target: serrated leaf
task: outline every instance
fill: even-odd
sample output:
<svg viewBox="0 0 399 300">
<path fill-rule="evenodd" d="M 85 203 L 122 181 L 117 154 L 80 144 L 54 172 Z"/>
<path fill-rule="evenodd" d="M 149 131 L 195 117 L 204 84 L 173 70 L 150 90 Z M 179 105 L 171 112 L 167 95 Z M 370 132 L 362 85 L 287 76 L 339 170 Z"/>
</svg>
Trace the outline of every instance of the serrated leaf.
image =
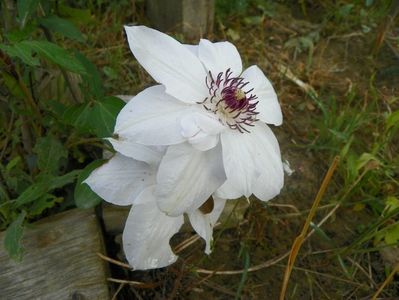
<svg viewBox="0 0 399 300">
<path fill-rule="evenodd" d="M 74 106 L 70 106 L 64 113 L 62 117 L 65 123 L 66 123 L 73 126 L 78 130 L 83 133 L 92 133 L 90 125 L 88 120 L 92 109 L 92 104 L 90 103 L 84 103 L 86 104 L 82 104 Z"/>
<path fill-rule="evenodd" d="M 111 136 L 113 132 L 117 115 L 125 104 L 121 99 L 114 97 L 106 97 L 99 101 L 94 101 L 81 105 L 69 108 L 65 113 L 63 117 L 64 121 L 76 127 L 82 131 L 91 133 L 101 138 Z"/>
<path fill-rule="evenodd" d="M 39 177 L 35 183 L 30 186 L 22 193 L 19 196 L 15 201 L 14 206 L 17 208 L 23 205 L 34 201 L 40 197 L 44 196 L 47 193 L 57 188 L 63 187 L 67 184 L 72 183 L 76 178 L 80 172 L 80 170 L 75 170 L 62 176 L 52 176 L 47 174 L 43 174 Z"/>
<path fill-rule="evenodd" d="M 122 100 L 116 97 L 106 97 L 101 101 L 97 101 L 93 107 L 92 111 L 90 115 L 90 122 L 91 126 L 95 133 L 99 137 L 108 137 L 112 135 L 115 126 L 116 118 L 118 114 L 125 104 Z"/>
<path fill-rule="evenodd" d="M 23 252 L 23 247 L 22 249 L 21 241 L 23 234 L 23 228 L 24 230 L 23 223 L 27 212 L 22 212 L 10 225 L 6 231 L 4 241 L 4 247 L 10 257 L 15 260 L 21 260 Z"/>
<path fill-rule="evenodd" d="M 62 159 L 67 159 L 68 155 L 68 151 L 59 140 L 51 136 L 43 137 L 38 139 L 33 150 L 37 155 L 37 165 L 39 169 L 44 172 L 47 172 L 51 174 L 57 174 L 60 168 L 61 163 Z"/>
<path fill-rule="evenodd" d="M 39 3 L 39 0 L 18 0 L 17 5 L 19 20 L 20 26 L 22 29 L 25 25 L 29 17 L 36 9 Z"/>
<path fill-rule="evenodd" d="M 76 28 L 74 24 L 67 20 L 53 15 L 45 18 L 40 19 L 40 24 L 41 24 L 45 27 L 51 31 L 59 33 L 68 38 L 76 40 L 80 42 L 84 42 L 84 39 L 80 31 Z"/>
<path fill-rule="evenodd" d="M 101 166 L 105 161 L 103 160 L 98 160 L 91 163 L 84 168 L 80 174 L 78 178 L 74 193 L 75 203 L 78 208 L 90 208 L 95 206 L 103 200 L 95 193 L 94 193 L 86 183 L 82 183 L 90 174 L 93 170 Z"/>
<path fill-rule="evenodd" d="M 18 43 L 26 47 L 29 47 L 43 57 L 65 69 L 76 73 L 83 74 L 85 73 L 85 69 L 79 61 L 72 55 L 64 49 L 53 43 L 45 41 L 23 41 Z"/>
</svg>

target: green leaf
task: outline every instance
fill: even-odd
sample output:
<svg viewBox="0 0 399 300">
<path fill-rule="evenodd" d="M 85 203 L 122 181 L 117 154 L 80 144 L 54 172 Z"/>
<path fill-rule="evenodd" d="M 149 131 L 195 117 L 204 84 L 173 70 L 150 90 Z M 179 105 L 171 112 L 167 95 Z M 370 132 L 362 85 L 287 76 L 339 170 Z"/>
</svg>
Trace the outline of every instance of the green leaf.
<svg viewBox="0 0 399 300">
<path fill-rule="evenodd" d="M 86 73 L 82 76 L 84 80 L 83 81 L 84 83 L 88 85 L 88 89 L 91 95 L 93 95 L 95 99 L 100 99 L 104 97 L 103 85 L 101 79 L 100 75 L 95 65 L 88 60 L 84 55 L 79 52 L 78 51 L 75 55 L 76 57 L 85 68 L 86 69 Z"/>
<path fill-rule="evenodd" d="M 22 60 L 22 62 L 28 65 L 33 66 L 38 66 L 40 63 L 38 57 L 33 57 L 32 55 L 33 53 L 32 48 L 27 45 L 22 44 L 20 43 L 16 43 L 18 44 L 10 45 L 0 45 L 0 49 L 2 50 L 11 57 L 16 57 Z"/>
<path fill-rule="evenodd" d="M 399 110 L 397 110 L 389 115 L 386 120 L 386 126 L 387 130 L 395 126 L 399 128 Z"/>
<path fill-rule="evenodd" d="M 46 174 L 42 174 L 38 177 L 36 182 L 30 186 L 22 193 L 19 196 L 15 201 L 14 206 L 17 208 L 23 205 L 34 201 L 40 197 L 44 196 L 47 193 L 57 188 L 63 187 L 67 184 L 72 183 L 76 178 L 80 172 L 80 170 L 75 170 L 62 176 L 53 176 Z"/>
<path fill-rule="evenodd" d="M 116 97 L 106 97 L 99 101 L 94 101 L 81 105 L 69 108 L 65 113 L 63 117 L 64 121 L 76 127 L 82 131 L 91 133 L 101 138 L 111 136 L 113 132 L 117 115 L 125 104 L 122 100 Z"/>
<path fill-rule="evenodd" d="M 387 211 L 388 214 L 392 213 L 395 210 L 399 208 L 399 199 L 394 196 L 388 196 L 385 202 Z"/>
<path fill-rule="evenodd" d="M 86 104 L 82 104 L 74 106 L 70 106 L 64 113 L 62 117 L 62 118 L 66 123 L 75 127 L 80 131 L 84 133 L 91 133 L 91 130 L 89 122 L 88 123 L 89 118 L 92 108 L 92 103 L 84 103 Z"/>
<path fill-rule="evenodd" d="M 37 30 L 36 24 L 28 24 L 22 29 L 14 29 L 6 33 L 5 34 L 6 40 L 8 40 L 11 44 L 19 42 L 23 40 L 31 39 L 30 38 L 33 32 Z"/>
<path fill-rule="evenodd" d="M 43 213 L 44 210 L 52 207 L 57 203 L 61 203 L 64 199 L 61 197 L 57 197 L 53 195 L 49 194 L 45 194 L 45 195 L 37 199 L 29 209 L 29 216 L 37 216 Z"/>
<path fill-rule="evenodd" d="M 23 28 L 31 14 L 35 11 L 39 3 L 39 0 L 18 0 L 17 5 L 19 20 L 19 21 L 21 28 Z"/>
<path fill-rule="evenodd" d="M 4 83 L 10 93 L 17 98 L 24 98 L 24 94 L 20 87 L 20 86 L 16 78 L 12 76 L 5 72 L 1 72 L 3 73 L 1 74 L 4 80 Z"/>
<path fill-rule="evenodd" d="M 68 38 L 76 40 L 80 42 L 84 42 L 84 39 L 80 31 L 69 21 L 65 19 L 52 15 L 45 18 L 40 19 L 40 24 L 41 24 L 45 27 L 51 31 L 59 33 Z"/>
<path fill-rule="evenodd" d="M 385 243 L 389 245 L 395 244 L 399 242 L 399 223 L 397 223 L 397 224 L 387 230 L 387 231 L 384 238 L 385 238 Z"/>
<path fill-rule="evenodd" d="M 91 163 L 84 168 L 80 174 L 78 178 L 74 193 L 75 203 L 78 208 L 90 208 L 95 206 L 103 200 L 95 193 L 94 193 L 86 183 L 82 183 L 90 174 L 93 170 L 101 166 L 104 162 L 104 160 L 98 160 Z"/>
<path fill-rule="evenodd" d="M 86 24 L 90 22 L 91 20 L 91 14 L 89 9 L 82 9 L 74 8 L 61 4 L 59 4 L 58 9 L 59 15 L 67 18 L 71 21 L 75 23 L 82 24 Z"/>
<path fill-rule="evenodd" d="M 5 233 L 4 243 L 4 247 L 10 257 L 15 260 L 21 260 L 23 252 L 23 247 L 22 249 L 21 241 L 23 233 L 23 228 L 24 230 L 23 223 L 27 212 L 22 212 L 9 226 Z"/>
<path fill-rule="evenodd" d="M 85 69 L 83 65 L 77 59 L 64 49 L 53 43 L 45 41 L 23 41 L 19 43 L 24 46 L 29 47 L 43 57 L 65 69 L 76 73 L 83 74 L 85 73 Z"/>
<path fill-rule="evenodd" d="M 6 166 L 6 171 L 9 172 L 21 162 L 21 158 L 19 155 L 10 160 Z"/>
<path fill-rule="evenodd" d="M 97 136 L 100 137 L 108 137 L 113 134 L 116 118 L 118 114 L 125 104 L 122 100 L 116 97 L 107 97 L 100 101 L 95 102 L 95 104 L 90 115 L 89 123 Z"/>
<path fill-rule="evenodd" d="M 59 170 L 61 165 L 62 159 L 67 159 L 68 155 L 68 151 L 63 145 L 57 138 L 50 136 L 42 137 L 38 139 L 33 150 L 37 155 L 37 163 L 39 170 L 53 174 L 57 174 Z"/>
</svg>

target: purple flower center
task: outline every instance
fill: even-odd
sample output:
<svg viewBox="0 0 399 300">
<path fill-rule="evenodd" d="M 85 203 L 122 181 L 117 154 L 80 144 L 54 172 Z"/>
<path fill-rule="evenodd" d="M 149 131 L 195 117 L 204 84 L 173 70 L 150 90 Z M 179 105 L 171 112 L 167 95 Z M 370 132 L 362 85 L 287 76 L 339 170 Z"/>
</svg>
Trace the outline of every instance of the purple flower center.
<svg viewBox="0 0 399 300">
<path fill-rule="evenodd" d="M 253 89 L 246 90 L 246 87 L 249 82 L 245 82 L 242 77 L 232 77 L 232 71 L 229 69 L 224 72 L 220 72 L 215 79 L 210 71 L 209 74 L 206 78 L 206 84 L 210 95 L 202 102 L 201 102 L 206 110 L 212 112 L 217 115 L 220 122 L 229 127 L 242 133 L 249 132 L 248 126 L 254 126 L 254 122 L 259 120 L 255 117 L 258 113 L 256 111 L 257 99 L 256 95 L 252 94 Z"/>
</svg>

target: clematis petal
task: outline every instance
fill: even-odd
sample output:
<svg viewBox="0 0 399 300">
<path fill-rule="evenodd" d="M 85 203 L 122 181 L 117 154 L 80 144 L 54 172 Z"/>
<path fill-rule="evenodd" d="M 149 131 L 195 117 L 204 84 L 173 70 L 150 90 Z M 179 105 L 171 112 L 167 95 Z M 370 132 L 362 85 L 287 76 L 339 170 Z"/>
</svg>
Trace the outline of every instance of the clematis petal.
<svg viewBox="0 0 399 300">
<path fill-rule="evenodd" d="M 206 73 L 199 59 L 189 50 L 183 45 L 171 37 L 156 30 L 143 26 L 125 26 L 125 29 L 131 51 L 139 62 L 154 79 L 161 84 L 165 85 L 167 93 L 186 103 L 194 103 L 202 100 L 207 94 L 207 89 L 204 83 Z"/>
<path fill-rule="evenodd" d="M 278 194 L 283 185 L 284 177 L 283 169 L 278 142 L 270 128 L 265 123 L 257 122 L 249 134 L 243 134 L 233 131 L 224 131 L 221 135 L 221 140 L 223 151 L 223 158 L 228 184 L 223 185 L 220 191 L 216 195 L 227 197 L 229 193 L 236 196 L 238 191 L 242 195 L 248 197 L 253 193 L 261 200 L 266 201 Z M 226 187 L 231 189 L 226 191 Z"/>
<path fill-rule="evenodd" d="M 200 132 L 194 137 L 189 139 L 188 141 L 194 148 L 199 150 L 202 151 L 207 151 L 215 147 L 219 142 L 219 135 L 208 135 L 202 132 Z"/>
<path fill-rule="evenodd" d="M 185 116 L 181 119 L 182 135 L 187 138 L 189 143 L 194 147 L 199 150 L 204 151 L 208 150 L 214 147 L 218 144 L 219 140 L 219 133 L 226 128 L 216 119 L 211 115 L 197 112 L 193 112 Z"/>
<path fill-rule="evenodd" d="M 173 252 L 169 244 L 169 240 L 174 234 L 178 232 L 184 221 L 183 216 L 175 217 L 168 217 L 158 209 L 154 195 L 154 185 L 144 190 L 137 199 L 137 203 L 132 207 L 126 222 L 122 238 L 125 255 L 130 265 L 136 270 L 142 270 L 160 268 L 167 266 L 173 263 L 177 260 L 177 256 Z"/>
<path fill-rule="evenodd" d="M 213 228 L 224 208 L 226 200 L 213 196 L 214 203 L 214 207 L 212 211 L 208 214 L 203 214 L 200 210 L 196 210 L 188 214 L 190 222 L 193 228 L 197 233 L 200 236 L 204 239 L 206 243 L 206 247 L 205 251 L 206 255 L 211 253 L 211 244 L 213 240 Z"/>
<path fill-rule="evenodd" d="M 255 65 L 245 70 L 242 74 L 243 79 L 249 82 L 246 89 L 253 89 L 253 93 L 258 97 L 257 100 L 259 101 L 256 107 L 256 110 L 259 114 L 256 116 L 262 121 L 269 124 L 273 124 L 277 126 L 282 124 L 282 114 L 280 105 L 278 101 L 277 96 L 272 85 L 260 68 Z"/>
<path fill-rule="evenodd" d="M 239 198 L 243 196 L 243 193 L 241 188 L 234 185 L 234 181 L 230 180 L 226 180 L 224 183 L 215 193 L 216 196 L 221 198 L 228 199 L 235 199 Z"/>
<path fill-rule="evenodd" d="M 242 71 L 242 62 L 239 54 L 235 46 L 229 42 L 221 42 L 213 43 L 205 39 L 201 39 L 200 41 L 198 50 L 199 58 L 206 67 L 207 71 L 211 71 L 212 75 L 215 77 L 221 72 L 225 72 L 228 68 L 232 71 L 234 76 L 239 76 Z"/>
<path fill-rule="evenodd" d="M 154 147 L 144 145 L 135 143 L 130 140 L 119 137 L 118 139 L 110 138 L 107 139 L 112 145 L 115 150 L 125 156 L 141 161 L 145 162 L 149 164 L 157 164 L 160 162 L 165 151 L 164 149 L 158 149 Z"/>
<path fill-rule="evenodd" d="M 184 44 L 183 44 L 187 49 L 197 57 L 198 57 L 198 45 Z"/>
<path fill-rule="evenodd" d="M 189 105 L 185 105 L 174 98 L 166 94 L 163 86 L 158 85 L 145 89 L 126 104 L 117 117 L 115 128 L 115 133 L 121 138 L 136 143 L 147 145 L 168 145 L 180 143 L 187 139 L 181 135 L 180 119 L 193 109 Z"/>
<path fill-rule="evenodd" d="M 199 151 L 187 143 L 170 146 L 160 164 L 157 176 L 157 187 L 156 192 L 158 205 L 160 209 L 170 216 L 177 216 L 196 209 L 202 205 L 209 197 L 226 179 L 223 167 L 222 154 L 220 145 L 208 151 Z"/>
<path fill-rule="evenodd" d="M 124 156 L 118 153 L 108 161 L 108 162 L 93 171 L 90 175 L 84 182 L 88 184 L 93 191 L 106 201 L 118 205 L 130 205 L 134 203 L 137 196 L 141 193 L 143 189 L 150 185 L 153 185 L 155 181 L 155 170 L 147 164 Z"/>
</svg>

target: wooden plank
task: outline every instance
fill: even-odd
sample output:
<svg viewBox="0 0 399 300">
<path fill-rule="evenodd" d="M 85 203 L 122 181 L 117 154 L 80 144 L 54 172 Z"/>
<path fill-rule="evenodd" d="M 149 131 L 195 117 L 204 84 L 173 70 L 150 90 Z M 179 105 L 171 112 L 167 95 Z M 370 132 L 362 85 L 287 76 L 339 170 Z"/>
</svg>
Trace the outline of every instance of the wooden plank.
<svg viewBox="0 0 399 300">
<path fill-rule="evenodd" d="M 156 28 L 164 32 L 178 32 L 183 33 L 188 39 L 198 39 L 211 33 L 213 29 L 214 17 L 214 0 L 146 0 L 146 14 L 152 25 Z"/>
<path fill-rule="evenodd" d="M 93 210 L 84 210 L 74 209 L 42 220 L 31 225 L 25 232 L 22 242 L 25 249 L 23 259 L 20 263 L 10 260 L 2 247 L 0 247 L 0 298 L 9 300 L 16 299 L 20 300 L 27 299 L 110 299 L 106 278 L 108 274 L 107 265 L 95 254 L 99 252 L 104 253 L 104 247 L 101 230 Z M 4 232 L 0 236 L 0 243 L 3 244 Z"/>
</svg>

